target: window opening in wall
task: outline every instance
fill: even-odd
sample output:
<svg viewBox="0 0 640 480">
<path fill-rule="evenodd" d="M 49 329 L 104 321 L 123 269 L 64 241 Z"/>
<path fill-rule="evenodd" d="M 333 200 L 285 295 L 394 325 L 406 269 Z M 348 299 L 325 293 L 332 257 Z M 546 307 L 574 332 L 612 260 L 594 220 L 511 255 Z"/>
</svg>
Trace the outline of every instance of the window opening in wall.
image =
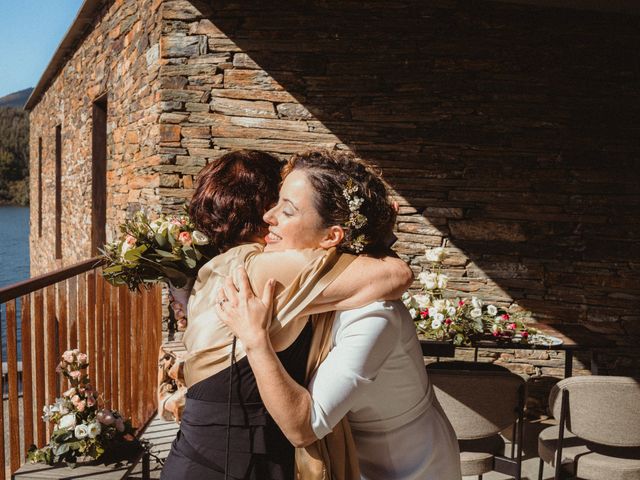
<svg viewBox="0 0 640 480">
<path fill-rule="evenodd" d="M 38 236 L 41 237 L 42 235 L 42 220 L 43 216 L 42 207 L 42 194 L 43 190 L 42 181 L 42 166 L 43 162 L 42 157 L 42 137 L 38 137 L 38 152 L 37 156 L 38 162 L 38 170 L 37 193 L 37 201 L 38 229 Z"/>
<path fill-rule="evenodd" d="M 61 230 L 61 219 L 62 215 L 61 194 L 61 165 L 62 161 L 61 142 L 61 125 L 55 126 L 55 259 L 62 259 Z"/>
<path fill-rule="evenodd" d="M 92 255 L 97 255 L 99 250 L 104 244 L 106 240 L 106 176 L 107 154 L 107 96 L 105 95 L 97 99 L 93 104 L 92 117 L 93 121 L 92 138 L 92 228 L 91 247 Z"/>
</svg>

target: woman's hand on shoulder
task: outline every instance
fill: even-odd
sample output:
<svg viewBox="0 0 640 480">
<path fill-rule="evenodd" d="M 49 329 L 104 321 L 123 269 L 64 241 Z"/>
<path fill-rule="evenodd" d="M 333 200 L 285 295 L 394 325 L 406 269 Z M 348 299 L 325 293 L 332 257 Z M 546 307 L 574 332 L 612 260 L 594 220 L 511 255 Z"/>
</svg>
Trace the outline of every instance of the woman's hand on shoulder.
<svg viewBox="0 0 640 480">
<path fill-rule="evenodd" d="M 234 334 L 242 343 L 246 351 L 257 348 L 269 346 L 269 328 L 273 313 L 273 299 L 276 282 L 272 279 L 268 280 L 261 297 L 257 297 L 253 291 L 244 267 L 238 267 L 237 272 L 237 280 L 231 277 L 227 277 L 222 287 L 219 291 L 215 310 L 219 318 Z"/>
</svg>

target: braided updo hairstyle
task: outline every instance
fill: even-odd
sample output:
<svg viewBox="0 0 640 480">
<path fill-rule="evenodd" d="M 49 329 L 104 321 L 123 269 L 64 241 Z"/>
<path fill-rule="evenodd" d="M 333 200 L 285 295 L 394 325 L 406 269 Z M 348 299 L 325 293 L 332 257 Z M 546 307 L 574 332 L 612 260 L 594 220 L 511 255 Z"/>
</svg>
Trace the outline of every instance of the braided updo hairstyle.
<svg viewBox="0 0 640 480">
<path fill-rule="evenodd" d="M 345 238 L 337 248 L 341 251 L 351 253 L 364 253 L 374 255 L 381 255 L 388 250 L 396 218 L 396 211 L 389 196 L 389 189 L 378 172 L 364 160 L 347 151 L 311 150 L 306 152 L 293 155 L 283 169 L 283 178 L 293 171 L 304 171 L 313 189 L 315 207 L 323 222 L 323 229 L 336 224 L 344 228 Z M 364 225 L 354 225 L 353 218 L 354 209 L 350 207 L 350 200 L 356 199 L 361 202 L 356 212 L 366 218 Z M 349 188 L 353 192 L 349 194 L 344 191 Z"/>
</svg>

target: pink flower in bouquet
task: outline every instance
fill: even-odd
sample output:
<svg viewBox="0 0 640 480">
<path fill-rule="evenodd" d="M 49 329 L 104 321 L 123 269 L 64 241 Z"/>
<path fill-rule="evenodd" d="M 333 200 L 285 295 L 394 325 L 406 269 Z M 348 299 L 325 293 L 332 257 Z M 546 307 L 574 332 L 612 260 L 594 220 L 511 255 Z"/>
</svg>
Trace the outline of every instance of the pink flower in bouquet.
<svg viewBox="0 0 640 480">
<path fill-rule="evenodd" d="M 72 399 L 71 397 L 71 402 L 77 407 L 81 399 L 80 399 L 79 395 L 73 395 Z"/>
<path fill-rule="evenodd" d="M 429 309 L 424 309 L 420 314 L 421 318 L 426 319 L 429 315 Z"/>
<path fill-rule="evenodd" d="M 96 401 L 94 397 L 92 396 L 88 396 L 86 400 L 86 404 L 88 407 L 92 407 L 96 405 Z"/>
<path fill-rule="evenodd" d="M 76 407 L 79 412 L 83 412 L 86 409 L 87 403 L 85 400 L 79 401 Z"/>
<path fill-rule="evenodd" d="M 445 321 L 446 326 L 447 325 L 450 325 L 452 322 L 453 321 L 449 318 L 448 317 Z"/>
<path fill-rule="evenodd" d="M 458 307 L 463 307 L 465 303 L 463 300 L 459 300 L 458 305 Z"/>
<path fill-rule="evenodd" d="M 76 370 L 69 372 L 69 374 L 73 379 L 77 379 L 81 376 L 81 372 L 79 370 Z"/>
<path fill-rule="evenodd" d="M 62 355 L 63 360 L 68 363 L 72 363 L 74 360 L 74 356 L 72 351 L 70 350 L 66 350 Z"/>
<path fill-rule="evenodd" d="M 135 246 L 137 241 L 136 237 L 135 237 L 131 235 L 127 235 L 125 238 L 125 242 L 131 247 Z"/>
<path fill-rule="evenodd" d="M 515 323 L 511 323 L 507 325 L 507 328 L 510 330 L 516 330 L 517 326 Z"/>
<path fill-rule="evenodd" d="M 501 329 L 499 325 L 495 324 L 491 326 L 492 335 L 498 337 L 499 336 L 501 332 Z"/>
<path fill-rule="evenodd" d="M 116 420 L 114 416 L 111 411 L 105 409 L 100 411 L 99 411 L 96 415 L 97 420 L 101 423 L 108 426 L 114 424 Z"/>
<path fill-rule="evenodd" d="M 521 333 L 521 337 L 524 339 L 527 339 L 529 335 L 530 334 L 526 331 L 524 331 Z"/>
<path fill-rule="evenodd" d="M 192 244 L 192 240 L 191 235 L 189 232 L 184 231 L 179 234 L 178 238 L 179 242 L 186 246 L 188 246 Z"/>
<path fill-rule="evenodd" d="M 73 388 L 71 388 L 63 393 L 63 397 L 65 397 L 69 398 L 74 396 L 75 394 L 76 396 L 76 389 L 72 387 Z"/>
<path fill-rule="evenodd" d="M 503 321 L 508 321 L 510 319 L 510 315 L 506 313 L 501 316 L 501 317 Z"/>
</svg>

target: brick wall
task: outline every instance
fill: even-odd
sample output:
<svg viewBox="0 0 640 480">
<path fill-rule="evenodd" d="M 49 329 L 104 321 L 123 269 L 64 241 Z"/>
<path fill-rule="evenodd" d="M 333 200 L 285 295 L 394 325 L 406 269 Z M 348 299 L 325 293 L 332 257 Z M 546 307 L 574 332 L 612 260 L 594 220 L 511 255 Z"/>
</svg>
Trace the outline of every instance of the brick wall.
<svg viewBox="0 0 640 480">
<path fill-rule="evenodd" d="M 638 367 L 640 267 L 638 170 L 640 101 L 636 47 L 640 39 L 639 18 L 613 14 L 466 1 L 306 2 L 302 5 L 285 1 L 206 2 L 174 0 L 163 3 L 163 37 L 161 42 L 160 191 L 163 206 L 171 208 L 189 198 L 195 175 L 206 162 L 233 148 L 258 148 L 283 156 L 313 146 L 354 149 L 380 166 L 401 204 L 397 250 L 419 272 L 425 262 L 421 256 L 425 246 L 446 245 L 451 255 L 446 267 L 454 289 L 505 305 L 514 303 L 533 312 L 537 319 L 558 324 L 578 322 L 610 339 L 616 350 L 600 357 L 611 371 L 630 372 Z M 529 373 L 555 372 L 563 360 L 554 358 L 522 358 L 512 352 L 499 359 Z"/>
<path fill-rule="evenodd" d="M 37 275 L 90 257 L 91 249 L 92 101 L 106 93 L 108 98 L 107 239 L 111 238 L 117 225 L 124 219 L 127 210 L 137 209 L 139 205 L 157 206 L 159 178 L 150 166 L 157 164 L 158 118 L 155 83 L 157 75 L 160 28 L 157 12 L 160 0 L 119 0 L 107 2 L 85 39 L 61 70 L 30 115 L 31 227 L 30 239 L 31 255 L 31 276 Z M 55 125 L 61 125 L 62 139 L 62 261 L 55 261 Z M 43 139 L 43 237 L 38 237 L 37 220 L 38 136 Z"/>
</svg>

